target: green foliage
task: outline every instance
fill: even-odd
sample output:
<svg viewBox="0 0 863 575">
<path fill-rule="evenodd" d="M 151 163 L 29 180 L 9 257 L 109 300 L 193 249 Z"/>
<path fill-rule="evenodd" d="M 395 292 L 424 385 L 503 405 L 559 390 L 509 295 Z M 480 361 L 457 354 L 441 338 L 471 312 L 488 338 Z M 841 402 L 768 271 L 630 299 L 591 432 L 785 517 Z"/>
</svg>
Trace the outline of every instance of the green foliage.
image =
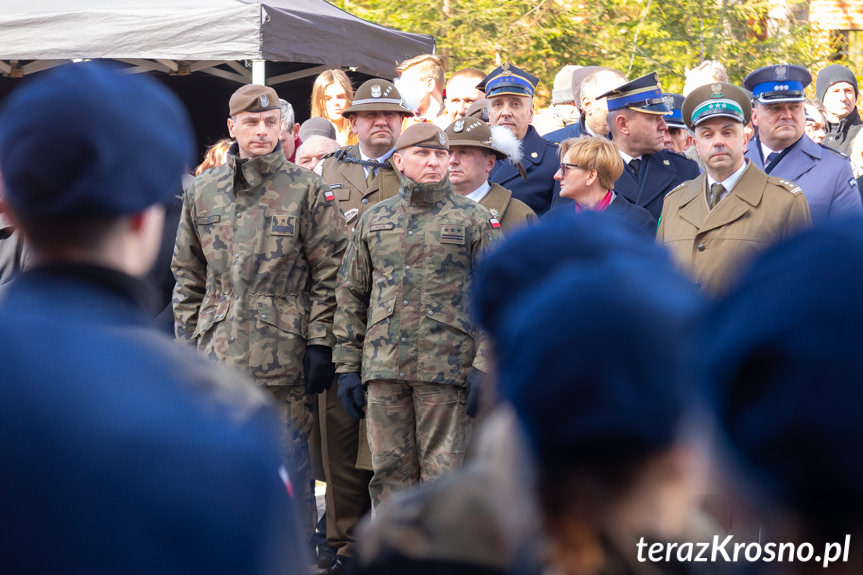
<svg viewBox="0 0 863 575">
<path fill-rule="evenodd" d="M 685 71 L 706 59 L 717 59 L 725 64 L 732 82 L 741 83 L 746 74 L 760 66 L 778 62 L 796 63 L 817 70 L 824 66 L 835 49 L 826 35 L 812 33 L 808 22 L 795 18 L 793 14 L 807 14 L 808 7 L 804 0 L 789 0 L 786 10 L 777 11 L 772 0 L 357 0 L 333 0 L 337 6 L 372 21 L 407 31 L 432 34 L 437 38 L 438 53 L 447 58 L 450 72 L 470 65 L 488 71 L 507 60 L 540 77 L 539 101 L 548 98 L 555 73 L 565 64 L 604 65 L 619 69 L 632 78 L 654 71 L 658 71 L 665 91 L 682 90 Z"/>
</svg>

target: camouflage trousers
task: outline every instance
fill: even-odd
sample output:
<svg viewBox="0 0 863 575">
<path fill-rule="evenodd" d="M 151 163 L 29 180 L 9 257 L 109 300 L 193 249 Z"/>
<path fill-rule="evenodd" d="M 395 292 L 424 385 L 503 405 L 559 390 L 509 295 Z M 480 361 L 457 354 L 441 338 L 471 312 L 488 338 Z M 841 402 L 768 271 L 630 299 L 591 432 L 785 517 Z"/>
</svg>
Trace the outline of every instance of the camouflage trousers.
<svg viewBox="0 0 863 575">
<path fill-rule="evenodd" d="M 464 388 L 451 385 L 398 381 L 375 381 L 368 382 L 366 412 L 367 432 L 374 474 L 368 488 L 374 509 L 394 492 L 434 480 L 461 466 L 471 434 L 471 422 L 466 413 L 466 392 Z"/>
<path fill-rule="evenodd" d="M 283 455 L 286 461 L 293 489 L 297 513 L 303 535 L 309 540 L 314 531 L 317 520 L 317 511 L 313 487 L 308 442 L 314 423 L 314 416 L 313 412 L 314 398 L 307 393 L 304 385 L 267 386 L 274 397 L 278 406 L 281 424 L 284 431 L 282 439 Z"/>
</svg>

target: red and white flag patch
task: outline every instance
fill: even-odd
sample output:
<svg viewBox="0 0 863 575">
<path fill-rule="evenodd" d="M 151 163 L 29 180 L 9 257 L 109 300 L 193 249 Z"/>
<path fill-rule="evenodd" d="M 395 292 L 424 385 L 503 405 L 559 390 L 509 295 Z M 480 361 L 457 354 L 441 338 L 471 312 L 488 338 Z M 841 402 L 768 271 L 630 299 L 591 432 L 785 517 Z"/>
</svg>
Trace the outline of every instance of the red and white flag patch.
<svg viewBox="0 0 863 575">
<path fill-rule="evenodd" d="M 324 193 L 324 197 L 326 201 L 331 201 L 335 199 L 335 194 L 331 191 L 325 191 Z"/>
<path fill-rule="evenodd" d="M 496 218 L 490 218 L 489 221 L 491 225 L 492 228 L 497 229 L 501 227 L 500 221 Z"/>
</svg>

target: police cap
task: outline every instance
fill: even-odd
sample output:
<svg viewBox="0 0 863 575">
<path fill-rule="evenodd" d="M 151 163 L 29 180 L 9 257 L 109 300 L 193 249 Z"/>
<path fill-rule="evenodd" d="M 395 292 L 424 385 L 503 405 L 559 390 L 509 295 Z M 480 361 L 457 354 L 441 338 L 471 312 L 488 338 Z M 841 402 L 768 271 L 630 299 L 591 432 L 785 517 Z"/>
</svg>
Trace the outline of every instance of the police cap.
<svg viewBox="0 0 863 575">
<path fill-rule="evenodd" d="M 382 79 L 374 78 L 363 83 L 357 90 L 350 107 L 342 111 L 342 116 L 346 118 L 355 112 L 386 111 L 397 112 L 405 116 L 413 116 L 413 112 L 408 109 L 398 90 L 393 83 Z"/>
<path fill-rule="evenodd" d="M 710 118 L 723 117 L 731 118 L 744 124 L 748 124 L 751 114 L 751 104 L 748 94 L 742 89 L 731 84 L 718 82 L 698 87 L 685 98 L 682 109 L 683 120 L 689 128 L 694 130 L 697 125 Z"/>
<path fill-rule="evenodd" d="M 503 95 L 511 95 L 532 97 L 539 82 L 538 78 L 508 63 L 504 63 L 489 74 L 477 85 L 477 89 L 483 91 L 487 98 Z"/>
<path fill-rule="evenodd" d="M 670 114 L 665 115 L 664 119 L 668 127 L 675 128 L 686 129 L 687 127 L 684 121 L 683 122 L 682 110 L 683 103 L 685 98 L 680 94 L 666 93 L 662 95 L 666 102 L 666 104 L 671 110 Z"/>
<path fill-rule="evenodd" d="M 642 112 L 654 114 L 667 114 L 670 110 L 663 97 L 657 74 L 654 72 L 628 82 L 597 97 L 599 98 L 606 97 L 608 110 L 612 111 L 627 108 Z"/>
<path fill-rule="evenodd" d="M 436 125 L 429 122 L 424 122 L 411 126 L 401 133 L 395 145 L 395 150 L 398 151 L 410 147 L 418 147 L 440 149 L 449 151 L 449 143 L 446 134 Z"/>
<path fill-rule="evenodd" d="M 753 93 L 753 98 L 763 104 L 787 102 L 802 102 L 806 99 L 804 90 L 811 82 L 811 75 L 808 70 L 800 66 L 788 64 L 782 64 L 762 67 L 750 73 L 744 80 L 744 87 Z"/>
<path fill-rule="evenodd" d="M 24 84 L 5 99 L 0 110 L 0 162 L 6 199 L 19 215 L 37 218 L 79 217 L 84 218 L 110 217 L 137 213 L 154 204 L 169 202 L 181 189 L 181 177 L 194 159 L 194 135 L 185 108 L 175 95 L 160 83 L 144 75 L 126 74 L 111 66 L 96 61 L 59 66 Z"/>
<path fill-rule="evenodd" d="M 499 160 L 507 157 L 507 154 L 494 146 L 491 127 L 485 122 L 478 118 L 468 117 L 454 121 L 446 128 L 445 133 L 449 140 L 450 147 L 455 146 L 464 146 L 481 148 L 489 151 L 495 154 Z"/>
<path fill-rule="evenodd" d="M 274 89 L 270 87 L 258 84 L 247 84 L 234 92 L 229 101 L 229 110 L 230 116 L 234 116 L 242 112 L 252 112 L 256 113 L 276 109 L 280 109 L 279 97 Z"/>
</svg>

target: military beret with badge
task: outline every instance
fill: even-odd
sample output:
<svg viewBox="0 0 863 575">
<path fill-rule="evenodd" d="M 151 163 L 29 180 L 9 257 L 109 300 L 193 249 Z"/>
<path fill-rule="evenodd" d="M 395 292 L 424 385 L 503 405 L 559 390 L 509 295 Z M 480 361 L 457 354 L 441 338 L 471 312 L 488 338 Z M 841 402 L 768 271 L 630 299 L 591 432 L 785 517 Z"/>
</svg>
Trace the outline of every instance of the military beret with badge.
<svg viewBox="0 0 863 575">
<path fill-rule="evenodd" d="M 251 112 L 255 113 L 267 111 L 280 108 L 279 98 L 275 90 L 270 87 L 258 84 L 248 84 L 236 90 L 229 100 L 229 112 L 231 117 L 242 112 Z"/>
</svg>

